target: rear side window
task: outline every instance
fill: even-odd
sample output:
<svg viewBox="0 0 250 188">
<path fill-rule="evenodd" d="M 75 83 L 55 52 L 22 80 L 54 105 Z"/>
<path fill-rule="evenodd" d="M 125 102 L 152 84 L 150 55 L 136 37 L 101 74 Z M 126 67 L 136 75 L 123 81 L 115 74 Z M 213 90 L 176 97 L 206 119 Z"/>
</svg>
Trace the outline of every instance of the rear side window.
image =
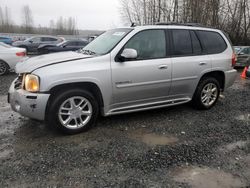
<svg viewBox="0 0 250 188">
<path fill-rule="evenodd" d="M 215 54 L 220 53 L 226 50 L 227 46 L 227 45 L 224 39 L 223 38 L 219 33 L 210 31 L 197 31 L 197 32 L 202 43 L 204 49 L 207 54 Z"/>
<path fill-rule="evenodd" d="M 42 41 L 47 41 L 45 42 L 49 41 L 47 42 L 52 41 L 57 41 L 57 39 L 56 38 L 44 37 L 43 36 Z"/>
<path fill-rule="evenodd" d="M 173 51 L 173 55 L 179 56 L 192 55 L 192 45 L 191 38 L 190 34 L 188 30 L 172 30 L 173 40 L 174 49 Z"/>
<path fill-rule="evenodd" d="M 74 42 L 68 42 L 66 46 L 76 46 L 76 42 L 72 41 Z"/>
</svg>

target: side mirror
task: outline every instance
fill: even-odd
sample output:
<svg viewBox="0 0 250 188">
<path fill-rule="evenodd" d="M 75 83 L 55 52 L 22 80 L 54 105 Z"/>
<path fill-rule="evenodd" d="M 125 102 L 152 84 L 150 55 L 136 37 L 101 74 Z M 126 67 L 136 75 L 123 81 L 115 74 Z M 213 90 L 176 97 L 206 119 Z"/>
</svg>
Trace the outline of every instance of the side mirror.
<svg viewBox="0 0 250 188">
<path fill-rule="evenodd" d="M 32 40 L 29 41 L 32 45 L 33 41 Z"/>
<path fill-rule="evenodd" d="M 124 49 L 120 56 L 122 61 L 128 60 L 131 59 L 136 59 L 138 56 L 138 54 L 136 50 L 135 49 L 127 48 L 125 49 Z"/>
</svg>

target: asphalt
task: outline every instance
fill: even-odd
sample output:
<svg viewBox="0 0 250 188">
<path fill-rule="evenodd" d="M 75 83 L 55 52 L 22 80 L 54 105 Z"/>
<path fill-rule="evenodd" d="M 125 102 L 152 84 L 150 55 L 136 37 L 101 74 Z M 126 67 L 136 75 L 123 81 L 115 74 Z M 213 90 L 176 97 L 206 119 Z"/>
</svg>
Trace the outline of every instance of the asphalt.
<svg viewBox="0 0 250 188">
<path fill-rule="evenodd" d="M 234 85 L 225 92 L 214 108 L 208 111 L 197 111 L 188 104 L 174 107 L 116 116 L 99 119 L 96 127 L 85 133 L 71 136 L 65 136 L 47 127 L 41 122 L 36 122 L 20 116 L 12 111 L 6 101 L 6 96 L 10 83 L 16 77 L 15 73 L 0 77 L 0 187 L 125 187 L 192 187 L 196 188 L 237 187 L 246 188 L 250 186 L 250 80 L 241 79 L 239 75 Z"/>
</svg>

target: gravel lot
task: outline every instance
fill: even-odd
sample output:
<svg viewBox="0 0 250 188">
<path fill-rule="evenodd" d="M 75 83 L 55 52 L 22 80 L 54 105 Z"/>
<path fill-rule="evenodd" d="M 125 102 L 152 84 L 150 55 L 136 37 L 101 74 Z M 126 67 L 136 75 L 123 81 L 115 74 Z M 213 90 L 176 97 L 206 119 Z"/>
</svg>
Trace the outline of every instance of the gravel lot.
<svg viewBox="0 0 250 188">
<path fill-rule="evenodd" d="M 239 75 L 235 84 L 224 93 L 225 97 L 221 97 L 217 105 L 211 111 L 198 111 L 187 105 L 105 118 L 100 118 L 98 125 L 86 133 L 72 136 L 64 136 L 50 129 L 42 123 L 34 121 L 21 117 L 12 111 L 6 101 L 6 96 L 8 88 L 15 75 L 11 74 L 0 78 L 0 187 L 136 187 L 188 187 L 203 188 L 250 187 L 250 80 L 242 80 Z"/>
</svg>

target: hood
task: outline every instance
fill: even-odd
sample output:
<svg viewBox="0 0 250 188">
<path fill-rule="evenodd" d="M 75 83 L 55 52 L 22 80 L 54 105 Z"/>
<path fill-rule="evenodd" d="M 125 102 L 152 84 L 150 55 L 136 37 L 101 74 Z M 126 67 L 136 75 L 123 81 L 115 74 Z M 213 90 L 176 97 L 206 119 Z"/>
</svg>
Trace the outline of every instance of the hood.
<svg viewBox="0 0 250 188">
<path fill-rule="evenodd" d="M 85 55 L 80 53 L 74 52 L 59 52 L 61 53 L 56 53 L 34 57 L 28 59 L 22 62 L 19 62 L 16 66 L 16 73 L 28 73 L 32 72 L 37 69 L 43 67 L 48 66 L 53 64 L 62 63 L 75 60 L 83 59 L 88 58 L 93 56 L 89 55 Z"/>
</svg>

